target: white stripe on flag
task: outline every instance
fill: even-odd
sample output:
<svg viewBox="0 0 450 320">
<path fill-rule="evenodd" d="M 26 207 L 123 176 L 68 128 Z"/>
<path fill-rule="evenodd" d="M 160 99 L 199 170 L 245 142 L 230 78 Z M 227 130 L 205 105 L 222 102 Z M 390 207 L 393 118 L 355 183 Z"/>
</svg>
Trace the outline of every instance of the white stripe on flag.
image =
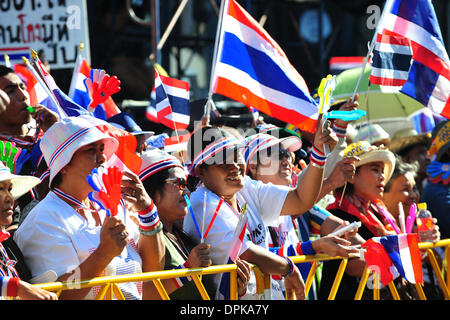
<svg viewBox="0 0 450 320">
<path fill-rule="evenodd" d="M 381 77 L 385 78 L 396 79 L 407 80 L 408 78 L 409 71 L 403 71 L 390 69 L 378 68 L 372 66 L 372 70 L 371 74 L 377 77 Z"/>
<path fill-rule="evenodd" d="M 155 105 L 156 109 L 158 112 L 170 106 L 170 102 L 168 98 L 164 98 L 166 99 L 162 100 Z"/>
<path fill-rule="evenodd" d="M 190 116 L 186 116 L 186 115 L 174 112 L 173 112 L 169 114 L 165 117 L 165 118 L 173 121 L 179 123 L 189 123 L 190 119 Z"/>
<path fill-rule="evenodd" d="M 267 55 L 280 67 L 290 80 L 300 87 L 305 92 L 309 92 L 309 91 L 304 80 L 292 66 L 284 53 L 276 49 L 256 32 L 252 29 L 241 23 L 230 15 L 225 15 L 223 23 L 223 31 L 232 33 L 240 39 L 245 44 Z"/>
<path fill-rule="evenodd" d="M 391 31 L 395 31 L 403 36 L 408 38 L 426 48 L 431 51 L 445 61 L 449 62 L 449 58 L 446 50 L 443 44 L 439 40 L 439 39 L 431 35 L 427 30 L 416 24 L 410 21 L 400 17 L 391 13 L 387 13 L 385 20 L 383 20 L 384 25 L 384 29 Z M 400 33 L 399 30 L 395 29 L 394 25 L 408 26 L 401 29 L 406 31 Z"/>
<path fill-rule="evenodd" d="M 411 47 L 403 45 L 398 45 L 380 42 L 377 42 L 376 46 L 376 50 L 383 52 L 401 54 L 408 55 L 412 55 L 412 51 Z"/>
<path fill-rule="evenodd" d="M 401 234 L 399 235 L 398 236 L 398 241 L 400 257 L 401 261 L 405 274 L 407 280 L 412 283 L 415 283 L 415 277 L 411 259 L 411 254 L 409 248 L 407 236 L 407 234 Z"/>
<path fill-rule="evenodd" d="M 284 93 L 263 85 L 252 78 L 246 73 L 229 65 L 221 63 L 216 64 L 216 77 L 222 77 L 228 79 L 237 84 L 250 90 L 254 94 L 263 99 L 275 104 L 280 105 L 280 101 L 285 102 L 281 106 L 282 108 L 293 110 L 297 112 L 300 108 L 303 115 L 312 119 L 318 119 L 318 108 L 311 108 L 312 104 L 307 101 Z"/>
<path fill-rule="evenodd" d="M 444 76 L 440 75 L 437 80 L 434 88 L 427 105 L 429 107 L 435 112 L 439 113 L 440 114 L 443 110 L 447 102 L 446 99 L 448 98 L 448 94 L 450 91 L 450 81 L 446 78 Z"/>
<path fill-rule="evenodd" d="M 172 86 L 167 84 L 163 84 L 164 86 L 165 91 L 167 95 L 173 96 L 189 100 L 189 91 L 184 89 Z"/>
</svg>

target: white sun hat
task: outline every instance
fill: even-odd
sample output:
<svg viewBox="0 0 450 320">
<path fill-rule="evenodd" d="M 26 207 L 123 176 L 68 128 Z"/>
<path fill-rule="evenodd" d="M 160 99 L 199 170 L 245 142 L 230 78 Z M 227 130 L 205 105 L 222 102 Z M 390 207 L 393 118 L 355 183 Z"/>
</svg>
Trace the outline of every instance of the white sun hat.
<svg viewBox="0 0 450 320">
<path fill-rule="evenodd" d="M 16 199 L 23 195 L 34 187 L 40 183 L 40 179 L 36 177 L 32 176 L 22 175 L 16 175 L 12 174 L 9 168 L 4 165 L 2 161 L 0 161 L 0 182 L 10 180 L 12 184 L 11 194 L 15 200 Z"/>
<path fill-rule="evenodd" d="M 105 145 L 104 150 L 105 155 L 108 160 L 114 153 L 118 146 L 118 141 L 114 138 L 101 131 L 96 125 L 82 117 L 66 117 L 51 126 L 44 135 L 41 140 L 40 147 L 50 171 L 49 185 L 60 170 L 68 164 L 77 150 L 82 147 L 100 140 L 104 140 Z"/>
</svg>

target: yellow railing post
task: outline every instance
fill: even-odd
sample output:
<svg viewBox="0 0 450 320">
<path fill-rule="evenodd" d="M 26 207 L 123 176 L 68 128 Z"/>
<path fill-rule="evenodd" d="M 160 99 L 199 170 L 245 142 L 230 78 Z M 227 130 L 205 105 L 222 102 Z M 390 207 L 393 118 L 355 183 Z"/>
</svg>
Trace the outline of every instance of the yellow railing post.
<svg viewBox="0 0 450 320">
<path fill-rule="evenodd" d="M 450 296 L 448 288 L 443 278 L 437 261 L 433 251 L 432 249 L 427 250 L 430 261 L 431 264 L 435 274 L 443 292 L 444 296 L 446 300 L 450 299 Z"/>
<path fill-rule="evenodd" d="M 361 300 L 368 278 L 371 272 L 371 270 L 366 266 L 363 271 L 362 275 L 354 300 Z"/>
<path fill-rule="evenodd" d="M 329 300 L 334 300 L 338 290 L 340 283 L 345 271 L 345 269 L 347 265 L 348 260 L 347 258 L 343 258 L 341 262 L 337 273 L 331 289 L 330 292 L 328 299 Z"/>
</svg>

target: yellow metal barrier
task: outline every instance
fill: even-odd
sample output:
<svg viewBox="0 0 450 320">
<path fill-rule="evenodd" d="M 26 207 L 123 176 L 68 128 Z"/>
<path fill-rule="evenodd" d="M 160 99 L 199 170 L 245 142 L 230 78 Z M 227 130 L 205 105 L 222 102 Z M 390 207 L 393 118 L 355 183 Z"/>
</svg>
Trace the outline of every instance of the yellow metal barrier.
<svg viewBox="0 0 450 320">
<path fill-rule="evenodd" d="M 199 277 L 201 275 L 206 275 L 230 272 L 230 284 L 231 300 L 237 300 L 238 296 L 237 287 L 237 266 L 232 264 L 228 265 L 219 265 L 202 268 L 169 270 L 107 277 L 101 277 L 75 282 L 59 282 L 39 284 L 34 285 L 47 290 L 56 292 L 58 297 L 63 290 L 79 289 L 97 286 L 102 286 L 96 298 L 100 300 L 106 299 L 111 300 L 115 298 L 124 301 L 124 297 L 118 285 L 119 283 L 144 281 L 153 281 L 162 299 L 168 300 L 169 296 L 160 280 L 191 276 L 204 301 L 210 298 Z M 419 249 L 426 250 L 429 256 L 431 265 L 446 300 L 450 300 L 450 267 L 449 263 L 450 251 L 450 238 L 434 243 L 425 242 L 419 244 Z M 349 258 L 335 257 L 322 254 L 291 257 L 294 263 L 312 262 L 312 267 L 305 283 L 306 296 L 308 295 L 318 267 L 322 261 L 335 260 L 342 260 L 329 294 L 328 299 L 333 300 L 335 297 L 347 265 L 348 259 L 354 258 L 359 255 L 352 254 Z M 256 292 L 260 298 L 269 299 L 270 295 L 270 275 L 262 273 L 257 266 L 251 265 L 256 281 Z M 369 277 L 372 272 L 366 267 L 361 277 L 359 286 L 355 295 L 355 300 L 360 300 Z M 432 249 L 445 246 L 445 252 L 442 271 Z M 374 300 L 380 300 L 380 295 L 377 278 L 374 274 Z M 395 301 L 401 299 L 392 281 L 388 287 Z M 415 284 L 420 299 L 426 300 L 421 284 Z"/>
</svg>

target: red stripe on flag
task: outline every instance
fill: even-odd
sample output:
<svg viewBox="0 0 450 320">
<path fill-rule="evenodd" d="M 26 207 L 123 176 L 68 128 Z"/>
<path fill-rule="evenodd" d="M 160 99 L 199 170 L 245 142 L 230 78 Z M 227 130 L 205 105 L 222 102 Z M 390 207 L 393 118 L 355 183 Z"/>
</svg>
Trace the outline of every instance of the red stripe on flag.
<svg viewBox="0 0 450 320">
<path fill-rule="evenodd" d="M 418 235 L 416 234 L 408 234 L 407 237 L 408 245 L 410 252 L 411 259 L 412 265 L 414 272 L 415 278 L 415 282 L 423 284 L 423 279 L 422 266 L 421 257 L 418 246 Z"/>
<path fill-rule="evenodd" d="M 262 98 L 252 93 L 248 88 L 240 86 L 229 80 L 221 77 L 217 77 L 215 92 L 247 105 L 256 107 L 259 111 L 271 116 L 275 116 L 279 119 L 295 126 L 304 131 L 314 132 L 317 120 L 309 118 L 295 111 L 287 109 Z"/>
<path fill-rule="evenodd" d="M 450 65 L 444 61 L 438 56 L 431 51 L 411 39 L 411 45 L 413 53 L 413 59 L 419 62 L 428 67 L 437 73 L 445 77 L 450 81 Z M 402 35 L 395 32 L 387 31 L 389 30 L 384 30 L 384 34 L 398 36 L 402 37 Z"/>
<path fill-rule="evenodd" d="M 405 79 L 398 79 L 379 77 L 371 75 L 370 74 L 369 80 L 372 84 L 390 86 L 403 86 L 404 82 L 405 84 L 407 80 Z"/>
</svg>

